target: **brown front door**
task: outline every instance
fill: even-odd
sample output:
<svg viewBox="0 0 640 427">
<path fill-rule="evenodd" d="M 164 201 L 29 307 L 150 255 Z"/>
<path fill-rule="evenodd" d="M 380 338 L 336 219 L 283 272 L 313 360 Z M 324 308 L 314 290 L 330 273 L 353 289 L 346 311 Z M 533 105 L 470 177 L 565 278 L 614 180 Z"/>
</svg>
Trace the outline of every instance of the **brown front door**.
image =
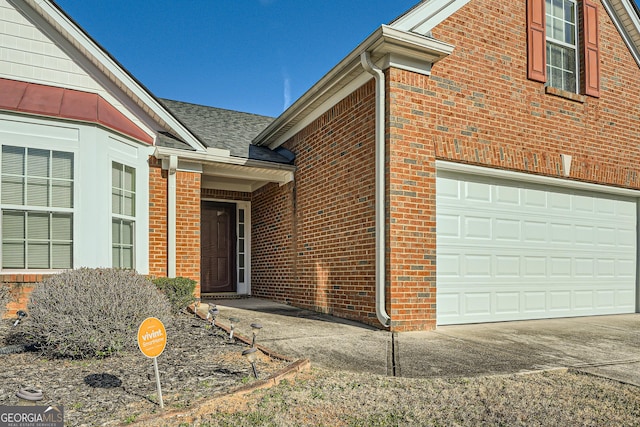
<svg viewBox="0 0 640 427">
<path fill-rule="evenodd" d="M 235 228 L 236 220 L 235 215 L 237 207 L 233 204 L 202 201 L 201 209 L 201 293 L 236 292 L 236 280 L 235 247 L 236 237 Z"/>
</svg>

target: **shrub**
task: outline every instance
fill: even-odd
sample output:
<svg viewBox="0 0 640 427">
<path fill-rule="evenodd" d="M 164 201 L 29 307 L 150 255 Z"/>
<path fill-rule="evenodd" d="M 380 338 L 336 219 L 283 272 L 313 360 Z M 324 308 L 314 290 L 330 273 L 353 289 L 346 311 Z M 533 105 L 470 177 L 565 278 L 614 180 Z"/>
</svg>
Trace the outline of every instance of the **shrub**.
<svg viewBox="0 0 640 427">
<path fill-rule="evenodd" d="M 148 317 L 156 317 L 165 322 L 170 321 L 170 306 L 168 300 L 148 279 L 130 270 L 82 268 L 51 276 L 34 288 L 28 304 L 29 320 L 25 326 L 46 354 L 55 357 L 85 358 L 110 356 L 124 350 L 137 349 L 137 330 L 141 322 Z"/>
<path fill-rule="evenodd" d="M 171 305 L 173 313 L 177 314 L 195 301 L 194 292 L 196 285 L 196 281 L 183 277 L 170 278 L 164 277 L 153 279 L 153 283 L 166 295 Z"/>
</svg>

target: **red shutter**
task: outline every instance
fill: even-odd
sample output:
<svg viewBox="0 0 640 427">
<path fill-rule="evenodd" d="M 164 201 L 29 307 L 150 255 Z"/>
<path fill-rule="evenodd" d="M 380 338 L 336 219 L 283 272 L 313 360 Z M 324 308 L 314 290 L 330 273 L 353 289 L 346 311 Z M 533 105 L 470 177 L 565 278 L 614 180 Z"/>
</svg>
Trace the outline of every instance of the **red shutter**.
<svg viewBox="0 0 640 427">
<path fill-rule="evenodd" d="M 545 0 L 527 0 L 527 30 L 528 64 L 528 78 L 540 82 L 546 82 L 546 33 Z"/>
<path fill-rule="evenodd" d="M 584 40 L 583 44 L 584 48 L 584 80 L 585 94 L 595 97 L 600 97 L 600 78 L 599 59 L 598 6 L 593 0 L 583 0 L 583 16 Z"/>
</svg>

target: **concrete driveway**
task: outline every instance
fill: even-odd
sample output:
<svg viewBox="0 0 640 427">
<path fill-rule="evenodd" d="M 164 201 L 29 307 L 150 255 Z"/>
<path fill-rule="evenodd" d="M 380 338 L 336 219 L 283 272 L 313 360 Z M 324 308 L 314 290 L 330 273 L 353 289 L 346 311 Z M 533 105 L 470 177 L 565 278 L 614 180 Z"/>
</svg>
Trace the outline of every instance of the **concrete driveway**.
<svg viewBox="0 0 640 427">
<path fill-rule="evenodd" d="M 495 323 L 441 327 L 429 332 L 390 333 L 361 324 L 257 298 L 202 301 L 218 305 L 220 312 L 218 321 L 228 325 L 229 316 L 241 319 L 236 331 L 246 336 L 251 336 L 250 323 L 259 322 L 264 326 L 257 338 L 259 343 L 277 352 L 296 358 L 309 358 L 313 365 L 327 368 L 408 377 L 459 377 L 516 373 L 558 368 L 572 368 L 640 386 L 640 314 L 589 317 Z"/>
</svg>

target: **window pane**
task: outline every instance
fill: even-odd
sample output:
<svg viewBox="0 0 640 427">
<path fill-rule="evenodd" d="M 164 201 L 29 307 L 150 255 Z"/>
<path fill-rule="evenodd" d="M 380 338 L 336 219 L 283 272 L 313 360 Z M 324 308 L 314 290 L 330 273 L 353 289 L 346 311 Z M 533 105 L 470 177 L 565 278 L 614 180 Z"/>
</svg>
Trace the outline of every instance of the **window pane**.
<svg viewBox="0 0 640 427">
<path fill-rule="evenodd" d="M 553 7 L 552 12 L 553 16 L 558 17 L 562 17 L 563 15 L 563 6 L 564 0 L 553 0 Z"/>
<path fill-rule="evenodd" d="M 2 198 L 1 196 L 2 203 L 7 204 L 24 205 L 24 177 L 3 176 L 2 181 Z"/>
<path fill-rule="evenodd" d="M 24 169 L 25 149 L 21 147 L 7 146 L 3 146 L 2 151 L 2 174 L 24 175 Z"/>
<path fill-rule="evenodd" d="M 124 189 L 134 192 L 135 190 L 135 169 L 131 167 L 125 167 L 124 170 Z"/>
<path fill-rule="evenodd" d="M 575 92 L 576 90 L 576 82 L 577 82 L 575 73 L 570 72 L 566 72 L 564 77 L 565 79 L 565 85 L 564 90 Z"/>
<path fill-rule="evenodd" d="M 240 223 L 244 223 L 245 221 L 245 210 L 243 209 L 239 209 L 239 221 Z"/>
<path fill-rule="evenodd" d="M 52 156 L 52 178 L 65 179 L 69 180 L 73 179 L 73 153 L 67 152 L 63 152 L 53 151 Z"/>
<path fill-rule="evenodd" d="M 25 242 L 3 242 L 2 249 L 2 267 L 6 268 L 25 269 Z"/>
<path fill-rule="evenodd" d="M 245 270 L 243 269 L 239 269 L 239 275 L 238 279 L 239 283 L 244 283 L 245 281 Z"/>
<path fill-rule="evenodd" d="M 122 243 L 121 242 L 120 233 L 120 221 L 118 220 L 113 220 L 112 223 L 112 243 L 113 245 Z"/>
<path fill-rule="evenodd" d="M 552 21 L 553 29 L 551 36 L 552 38 L 556 40 L 564 40 L 563 29 L 563 23 L 561 20 L 557 19 L 553 19 Z"/>
<path fill-rule="evenodd" d="M 558 46 L 551 43 L 547 43 L 547 60 L 549 65 L 556 68 L 560 68 L 562 65 L 562 51 Z"/>
<path fill-rule="evenodd" d="M 58 241 L 71 241 L 73 233 L 73 227 L 72 216 L 69 214 L 52 214 L 52 239 Z"/>
<path fill-rule="evenodd" d="M 133 249 L 129 247 L 127 248 L 122 248 L 122 263 L 121 268 L 132 269 L 133 267 Z"/>
<path fill-rule="evenodd" d="M 238 245 L 239 244 L 238 252 L 242 254 L 245 253 L 245 240 L 243 239 L 239 239 Z"/>
<path fill-rule="evenodd" d="M 56 207 L 73 208 L 73 186 L 72 182 L 68 181 L 56 181 L 58 180 L 52 182 L 52 206 Z"/>
<path fill-rule="evenodd" d="M 67 269 L 72 268 L 72 244 L 68 243 L 64 244 L 56 243 L 52 245 L 52 268 L 61 269 Z"/>
<path fill-rule="evenodd" d="M 33 177 L 49 177 L 49 159 L 50 151 L 46 150 L 36 149 L 28 149 L 27 164 L 27 175 Z"/>
<path fill-rule="evenodd" d="M 49 240 L 49 213 L 36 213 L 30 212 L 27 217 L 27 236 L 28 240 Z"/>
<path fill-rule="evenodd" d="M 122 221 L 121 227 L 122 233 L 122 241 L 121 243 L 125 245 L 132 245 L 133 243 L 133 223 L 128 221 Z"/>
<path fill-rule="evenodd" d="M 27 205 L 36 206 L 48 206 L 48 180 L 39 178 L 27 178 Z"/>
<path fill-rule="evenodd" d="M 112 212 L 116 214 L 122 214 L 122 198 L 121 191 L 119 190 L 113 189 L 112 192 Z"/>
<path fill-rule="evenodd" d="M 575 61 L 576 55 L 574 50 L 568 48 L 564 48 L 562 49 L 563 53 L 563 59 L 562 68 L 565 70 L 570 71 L 575 69 Z"/>
<path fill-rule="evenodd" d="M 112 267 L 115 268 L 121 268 L 120 253 L 120 248 L 118 247 L 113 247 L 112 250 Z"/>
<path fill-rule="evenodd" d="M 27 268 L 46 269 L 50 268 L 49 259 L 49 243 L 38 243 L 28 242 L 27 247 L 28 258 L 27 256 L 28 263 Z"/>
<path fill-rule="evenodd" d="M 564 40 L 564 42 L 573 45 L 575 45 L 575 28 L 574 24 L 569 23 L 565 23 Z"/>
<path fill-rule="evenodd" d="M 574 23 L 575 23 L 575 4 L 569 1 L 565 1 L 564 4 L 564 18 L 567 22 Z"/>
<path fill-rule="evenodd" d="M 124 202 L 123 210 L 121 213 L 125 215 L 134 216 L 135 214 L 134 210 L 135 206 L 134 207 L 135 201 L 135 195 L 132 193 L 125 193 L 123 202 Z"/>
<path fill-rule="evenodd" d="M 119 163 L 112 162 L 112 187 L 117 188 L 122 188 L 121 165 L 117 164 Z"/>
<path fill-rule="evenodd" d="M 17 212 L 5 211 L 2 215 L 2 232 L 3 240 L 24 240 L 26 235 L 25 230 L 25 214 L 22 212 Z"/>
</svg>

